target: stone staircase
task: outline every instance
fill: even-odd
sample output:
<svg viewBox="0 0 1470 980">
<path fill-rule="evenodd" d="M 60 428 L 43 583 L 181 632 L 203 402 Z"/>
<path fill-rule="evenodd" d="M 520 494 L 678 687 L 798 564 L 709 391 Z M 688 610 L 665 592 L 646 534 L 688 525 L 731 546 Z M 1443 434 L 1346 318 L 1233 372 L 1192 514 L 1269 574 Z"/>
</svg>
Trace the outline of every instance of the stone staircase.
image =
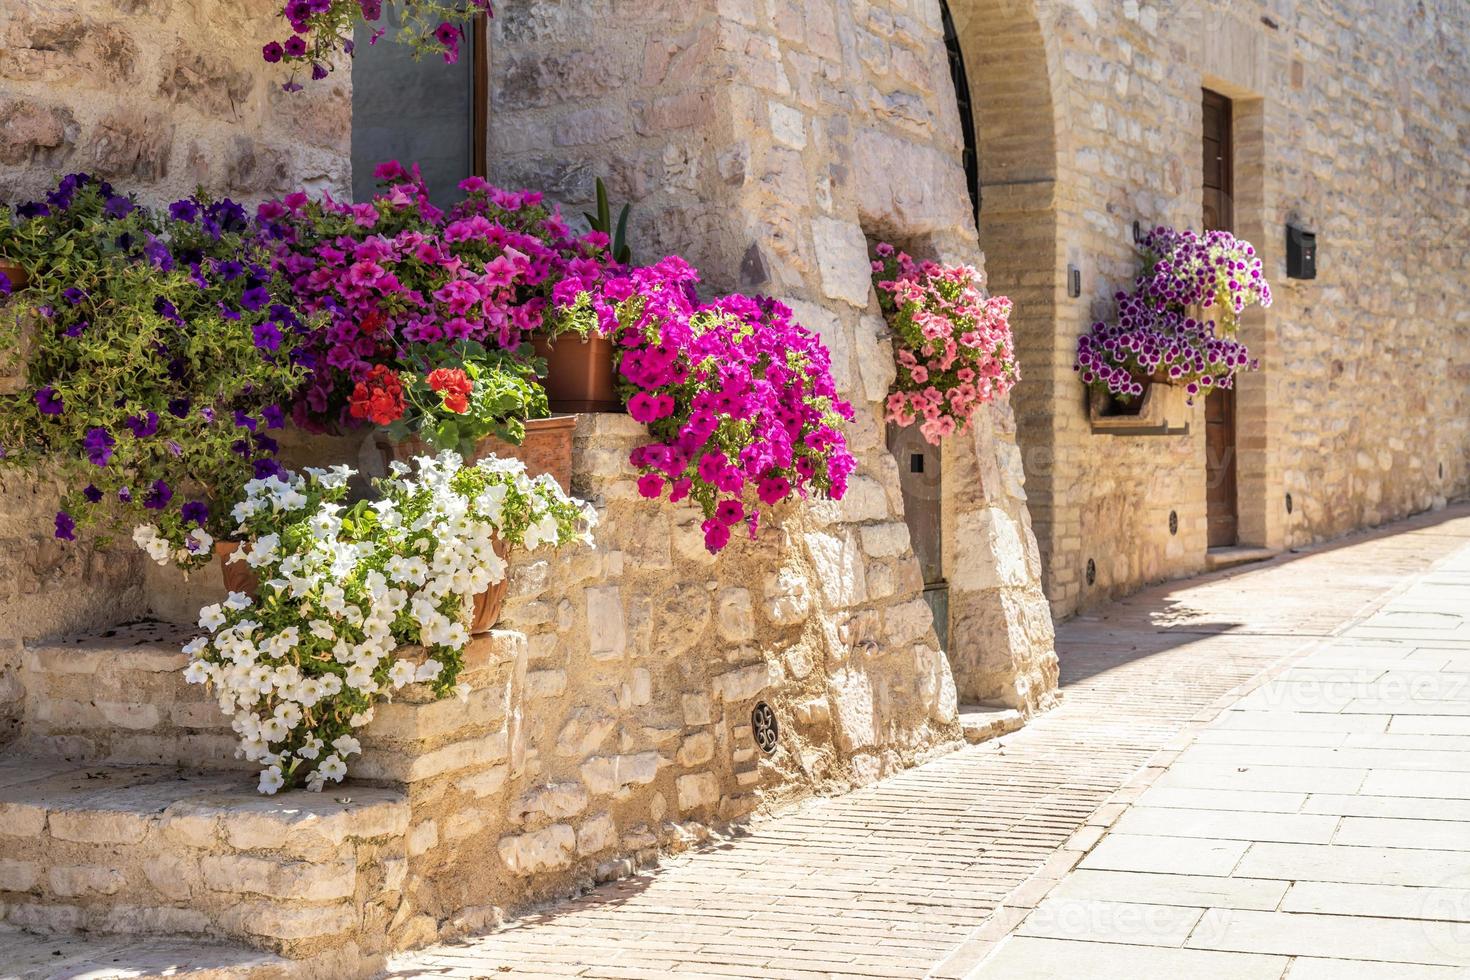
<svg viewBox="0 0 1470 980">
<path fill-rule="evenodd" d="M 78 976 L 343 977 L 369 974 L 389 951 L 434 939 L 467 905 L 472 892 L 456 880 L 439 887 L 434 874 L 475 826 L 474 802 L 503 785 L 517 723 L 512 690 L 524 678 L 525 637 L 499 630 L 470 645 L 465 678 L 475 688 L 469 703 L 438 700 L 420 686 L 405 688 L 362 733 L 363 755 L 354 759 L 354 777 L 321 793 L 293 792 L 266 798 L 255 791 L 255 772 L 234 758 L 234 735 L 204 688 L 183 681 L 185 630 L 146 623 L 23 649 L 17 677 L 24 691 L 16 733 L 0 762 L 0 931 L 0 949 L 0 976 Z M 170 943 L 106 955 L 108 936 L 170 936 Z M 53 950 L 50 959 L 43 948 L 80 933 L 101 946 Z"/>
</svg>

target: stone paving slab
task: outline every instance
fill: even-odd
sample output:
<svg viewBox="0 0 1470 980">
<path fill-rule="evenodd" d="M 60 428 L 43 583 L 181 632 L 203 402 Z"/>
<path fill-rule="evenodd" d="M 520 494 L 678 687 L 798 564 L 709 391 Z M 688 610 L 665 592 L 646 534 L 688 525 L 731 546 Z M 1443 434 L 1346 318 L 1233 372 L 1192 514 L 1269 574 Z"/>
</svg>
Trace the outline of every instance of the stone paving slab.
<svg viewBox="0 0 1470 980">
<path fill-rule="evenodd" d="M 1463 653 L 1457 625 L 1423 617 L 1465 583 L 1445 560 L 1470 565 L 1470 508 L 1461 507 L 1262 564 L 1154 588 L 1058 628 L 1063 690 L 1060 707 L 1003 739 L 958 752 L 841 798 L 815 800 L 641 874 L 523 916 L 491 935 L 399 957 L 390 964 L 390 977 L 925 977 L 1249 980 L 1310 978 L 1446 977 L 1445 955 L 1418 963 L 1349 963 L 1323 947 L 1329 922 L 1298 953 L 1275 925 L 1293 879 L 1271 865 L 1272 847 L 1314 873 L 1358 854 L 1352 888 L 1375 884 L 1433 887 L 1470 852 L 1276 841 L 1273 837 L 1321 839 L 1323 830 L 1346 813 L 1395 819 L 1458 819 L 1459 799 L 1427 801 L 1443 810 L 1393 812 L 1394 797 L 1360 797 L 1363 783 L 1398 753 L 1453 751 L 1460 746 L 1363 744 L 1389 754 L 1300 759 L 1309 764 L 1207 763 L 1170 764 L 1183 752 L 1230 743 L 1194 741 L 1197 730 L 1256 734 L 1240 745 L 1345 751 L 1350 736 L 1470 736 L 1470 715 L 1401 715 L 1374 685 L 1391 669 L 1417 674 L 1447 669 Z M 1345 895 L 1355 921 L 1401 930 L 1402 893 Z M 1367 685 L 1333 710 L 1296 711 L 1302 681 Z M 1232 911 L 1259 917 L 1219 933 L 1239 950 L 1192 948 L 1206 914 Z M 1283 670 L 1309 668 L 1268 710 L 1228 710 Z M 1078 922 L 1079 940 L 1015 934 L 1032 913 L 1054 890 L 1050 932 Z M 1410 591 L 1411 640 L 1384 617 L 1385 601 Z M 1124 925 L 1154 914 L 1162 925 L 1151 945 L 1123 941 Z M 1176 827 L 1215 837 L 1178 835 L 1148 811 L 1181 810 Z M 1266 833 L 1229 840 L 1229 813 Z M 1406 854 L 1404 881 L 1380 881 L 1378 871 Z M 1107 832 L 1136 805 L 1135 832 Z M 1419 783 L 1454 771 L 1406 769 Z M 1241 870 L 1254 854 L 1258 874 Z"/>
</svg>

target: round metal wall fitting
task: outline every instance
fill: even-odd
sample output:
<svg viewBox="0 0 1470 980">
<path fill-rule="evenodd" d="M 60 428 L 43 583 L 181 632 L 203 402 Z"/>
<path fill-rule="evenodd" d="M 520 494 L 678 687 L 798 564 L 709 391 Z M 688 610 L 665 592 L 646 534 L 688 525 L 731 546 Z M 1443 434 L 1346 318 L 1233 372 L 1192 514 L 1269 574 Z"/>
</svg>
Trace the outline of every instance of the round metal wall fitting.
<svg viewBox="0 0 1470 980">
<path fill-rule="evenodd" d="M 1096 567 L 1094 559 L 1089 559 L 1086 566 L 1086 581 L 1089 586 L 1095 584 L 1096 576 Z"/>
<path fill-rule="evenodd" d="M 751 719 L 754 739 L 765 754 L 772 754 L 776 749 L 779 739 L 779 725 L 774 711 L 767 702 L 762 701 L 757 703 L 752 712 Z"/>
<path fill-rule="evenodd" d="M 1178 518 L 1177 511 L 1172 511 L 1169 513 L 1168 524 L 1170 535 L 1177 535 L 1178 529 Z"/>
<path fill-rule="evenodd" d="M 1286 493 L 1285 498 L 1285 505 L 1287 513 L 1290 514 L 1293 512 L 1293 499 L 1291 493 Z"/>
</svg>

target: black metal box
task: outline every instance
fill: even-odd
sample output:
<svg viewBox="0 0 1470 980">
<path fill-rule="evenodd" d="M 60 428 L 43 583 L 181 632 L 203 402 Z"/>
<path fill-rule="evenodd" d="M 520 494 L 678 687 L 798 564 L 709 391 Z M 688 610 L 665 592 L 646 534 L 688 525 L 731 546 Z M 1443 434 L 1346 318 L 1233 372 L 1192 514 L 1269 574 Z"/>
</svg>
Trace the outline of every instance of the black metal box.
<svg viewBox="0 0 1470 980">
<path fill-rule="evenodd" d="M 1288 224 L 1287 229 L 1287 278 L 1309 280 L 1316 278 L 1316 234 Z"/>
</svg>

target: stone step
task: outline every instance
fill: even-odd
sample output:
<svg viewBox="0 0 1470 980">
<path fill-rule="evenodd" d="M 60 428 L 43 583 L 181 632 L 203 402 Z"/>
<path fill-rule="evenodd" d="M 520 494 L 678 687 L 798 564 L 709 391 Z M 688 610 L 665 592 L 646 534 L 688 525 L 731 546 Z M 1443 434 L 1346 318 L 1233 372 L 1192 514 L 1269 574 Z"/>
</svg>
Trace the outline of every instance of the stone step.
<svg viewBox="0 0 1470 980">
<path fill-rule="evenodd" d="M 9 759 L 0 764 L 0 920 L 11 927 L 40 932 L 165 935 L 203 941 L 238 941 L 295 959 L 337 956 L 354 965 L 389 941 L 407 868 L 410 807 L 404 791 L 346 783 L 323 793 L 296 792 L 269 798 L 256 793 L 248 773 L 187 773 L 171 767 L 72 765 L 48 759 Z"/>
<path fill-rule="evenodd" d="M 244 947 L 212 943 L 154 939 L 142 944 L 133 938 L 41 935 L 0 927 L 0 975 L 10 980 L 138 980 L 142 978 L 187 978 L 191 980 L 284 980 L 310 977 L 311 964 Z"/>
<path fill-rule="evenodd" d="M 1026 719 L 1020 711 L 1002 706 L 977 704 L 960 705 L 959 718 L 965 738 L 969 744 L 980 744 L 1013 732 L 1024 726 Z"/>
<path fill-rule="evenodd" d="M 199 631 L 170 624 L 143 622 L 84 637 L 53 641 L 24 649 L 18 678 L 24 692 L 19 734 L 10 748 L 22 755 L 93 764 L 171 765 L 214 770 L 255 770 L 255 765 L 235 758 L 237 738 L 209 691 L 183 679 L 187 658 L 180 648 Z M 494 631 L 473 641 L 466 651 L 463 678 L 472 688 L 469 704 L 436 698 L 424 685 L 409 686 L 375 710 L 375 721 L 360 732 L 364 753 L 352 761 L 352 772 L 357 778 L 399 783 L 423 776 L 424 769 L 453 762 L 442 749 L 454 742 L 457 751 L 503 752 L 510 693 L 509 684 L 517 658 L 524 658 L 525 636 L 516 632 Z"/>
</svg>

